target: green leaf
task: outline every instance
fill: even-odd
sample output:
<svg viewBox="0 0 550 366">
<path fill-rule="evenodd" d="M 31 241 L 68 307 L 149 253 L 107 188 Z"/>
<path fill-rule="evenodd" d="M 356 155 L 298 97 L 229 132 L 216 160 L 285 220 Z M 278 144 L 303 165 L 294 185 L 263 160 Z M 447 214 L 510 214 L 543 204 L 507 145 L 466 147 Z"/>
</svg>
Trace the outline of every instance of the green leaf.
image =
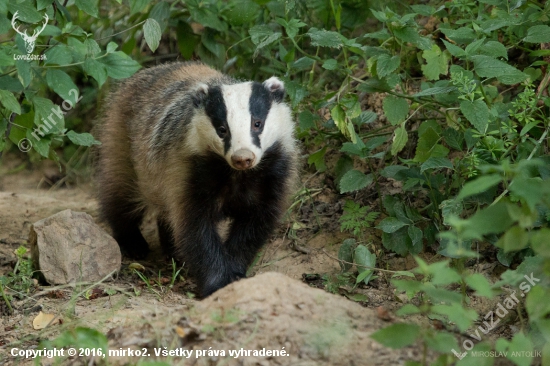
<svg viewBox="0 0 550 366">
<path fill-rule="evenodd" d="M 392 278 L 396 277 L 403 276 L 414 278 L 415 278 L 415 276 L 412 272 L 406 271 L 396 271 L 392 276 Z"/>
<path fill-rule="evenodd" d="M 429 348 L 441 353 L 448 353 L 450 350 L 459 348 L 458 343 L 455 337 L 449 333 L 443 332 L 430 332 L 425 338 L 425 342 Z"/>
<path fill-rule="evenodd" d="M 76 97 L 77 100 L 79 92 L 78 89 L 68 74 L 58 69 L 48 69 L 46 73 L 46 78 L 48 86 L 54 91 L 63 99 L 73 103 Z"/>
<path fill-rule="evenodd" d="M 537 25 L 529 28 L 527 32 L 527 36 L 522 40 L 529 43 L 545 43 L 550 42 L 550 27 L 547 25 Z"/>
<path fill-rule="evenodd" d="M 140 12 L 146 7 L 149 2 L 148 0 L 128 0 L 130 7 L 130 15 Z M 85 1 L 87 0 L 82 0 Z"/>
<path fill-rule="evenodd" d="M 493 57 L 501 57 L 506 59 L 507 61 L 508 57 L 506 48 L 502 43 L 495 41 L 489 41 L 485 44 L 484 44 L 480 51 L 483 54 Z"/>
<path fill-rule="evenodd" d="M 499 240 L 495 245 L 504 249 L 505 252 L 509 252 L 518 251 L 524 249 L 528 244 L 529 237 L 529 233 L 524 230 L 518 226 L 514 226 L 507 231 Z"/>
<path fill-rule="evenodd" d="M 353 249 L 356 243 L 355 239 L 346 239 L 342 244 L 339 249 L 338 254 L 338 259 L 344 262 L 339 262 L 342 272 L 348 271 L 352 267 L 353 259 Z"/>
<path fill-rule="evenodd" d="M 256 50 L 254 53 L 254 58 L 258 54 L 259 50 L 268 45 L 276 41 L 283 36 L 280 31 L 275 33 L 266 25 L 256 25 L 247 32 L 249 33 L 252 41 L 256 46 Z"/>
<path fill-rule="evenodd" d="M 494 297 L 494 295 L 489 282 L 484 275 L 478 273 L 474 273 L 469 275 L 465 277 L 465 281 L 469 287 L 475 290 L 479 296 L 484 296 L 482 297 L 490 298 Z"/>
<path fill-rule="evenodd" d="M 408 225 L 409 224 L 405 223 L 394 217 L 387 217 L 380 222 L 376 228 L 381 230 L 386 233 L 393 233 L 400 229 L 401 228 Z"/>
<path fill-rule="evenodd" d="M 155 19 L 158 23 L 163 33 L 166 28 L 170 17 L 170 4 L 166 1 L 161 1 L 154 5 L 149 14 L 149 18 Z"/>
<path fill-rule="evenodd" d="M 107 72 L 108 76 L 114 79 L 120 79 L 127 78 L 131 76 L 142 67 L 136 61 L 132 59 L 122 51 L 118 51 L 116 52 L 110 53 L 106 56 L 99 59 L 99 61 L 105 65 Z"/>
<path fill-rule="evenodd" d="M 114 42 L 109 42 L 106 47 L 106 53 L 113 53 L 118 48 L 118 44 L 117 44 Z"/>
<path fill-rule="evenodd" d="M 402 41 L 411 43 L 419 48 L 423 50 L 430 50 L 432 43 L 428 38 L 422 37 L 418 34 L 417 30 L 407 26 L 402 28 L 394 29 L 393 33 L 396 37 Z"/>
<path fill-rule="evenodd" d="M 421 68 L 427 80 L 439 80 L 439 74 L 447 75 L 448 71 L 448 58 L 446 54 L 440 50 L 440 49 L 437 45 L 433 45 L 431 50 L 427 50 L 423 51 L 422 56 L 426 61 L 426 65 L 422 65 Z"/>
<path fill-rule="evenodd" d="M 155 52 L 159 45 L 162 33 L 159 23 L 154 19 L 150 18 L 146 20 L 146 21 L 143 27 L 145 40 L 152 52 Z"/>
<path fill-rule="evenodd" d="M 48 6 L 52 4 L 53 0 L 37 0 L 37 10 L 39 11 L 44 9 Z M 0 13 L 2 13 L 1 10 Z"/>
<path fill-rule="evenodd" d="M 54 105 L 54 103 L 49 99 L 35 96 L 32 100 L 35 112 L 35 125 L 43 124 L 42 120 L 46 120 L 51 127 L 47 129 L 49 133 L 61 133 L 65 127 L 65 121 L 63 115 L 66 113 L 58 106 Z M 74 102 L 72 97 L 69 101 L 73 106 Z M 75 95 L 72 95 L 73 98 Z"/>
<path fill-rule="evenodd" d="M 0 90 L 0 101 L 4 107 L 13 112 L 17 114 L 21 114 L 21 108 L 19 103 L 15 97 L 11 92 L 4 90 Z"/>
<path fill-rule="evenodd" d="M 345 293 L 344 295 L 349 299 L 356 302 L 368 302 L 368 296 L 364 294 L 356 293 Z"/>
<path fill-rule="evenodd" d="M 400 316 L 404 316 L 413 314 L 417 314 L 421 312 L 421 310 L 416 306 L 412 304 L 407 304 L 402 307 L 396 312 L 396 315 Z"/>
<path fill-rule="evenodd" d="M 422 163 L 426 161 L 431 157 L 444 157 L 448 154 L 449 150 L 445 147 L 438 143 L 441 139 L 440 135 L 430 126 L 424 122 L 419 129 L 419 137 L 415 153 L 414 161 L 417 162 Z M 424 128 L 424 124 L 426 127 Z"/>
<path fill-rule="evenodd" d="M 15 14 L 15 12 L 18 12 L 18 20 L 22 21 L 26 23 L 37 23 L 43 20 L 41 13 L 37 11 L 33 1 L 11 1 L 7 2 L 8 4 L 8 8 L 11 14 Z"/>
<path fill-rule="evenodd" d="M 466 55 L 466 51 L 461 48 L 445 40 L 442 40 L 450 54 L 453 56 L 458 57 L 465 57 Z"/>
<path fill-rule="evenodd" d="M 362 281 L 367 285 L 372 276 L 373 272 L 372 268 L 376 267 L 376 256 L 369 251 L 364 245 L 358 245 L 355 250 L 354 257 L 354 261 L 360 274 L 356 280 L 356 285 Z"/>
<path fill-rule="evenodd" d="M 391 57 L 387 54 L 381 54 L 377 59 L 377 63 L 376 68 L 378 77 L 383 78 L 395 71 L 399 67 L 400 63 L 400 58 L 398 55 Z"/>
<path fill-rule="evenodd" d="M 497 174 L 488 175 L 482 176 L 466 183 L 465 183 L 458 196 L 457 195 L 457 200 L 462 200 L 467 197 L 481 193 L 496 185 L 502 181 L 501 176 Z"/>
<path fill-rule="evenodd" d="M 438 169 L 447 168 L 453 170 L 454 168 L 452 163 L 449 159 L 442 157 L 431 157 L 422 164 L 420 172 L 423 173 L 425 170 L 430 169 Z"/>
<path fill-rule="evenodd" d="M 514 362 L 517 366 L 530 366 L 532 361 L 531 357 L 525 357 L 524 352 L 532 353 L 533 349 L 533 345 L 527 336 L 522 333 L 517 333 L 509 344 L 507 358 Z"/>
<path fill-rule="evenodd" d="M 482 134 L 486 132 L 489 123 L 489 119 L 490 113 L 488 108 L 486 104 L 483 100 L 477 100 L 473 102 L 465 100 L 460 102 L 460 109 L 463 114 L 470 123 Z"/>
<path fill-rule="evenodd" d="M 280 24 L 284 26 L 287 34 L 290 38 L 294 38 L 298 33 L 299 32 L 299 28 L 306 26 L 306 23 L 304 23 L 297 19 L 291 19 L 288 23 L 283 19 L 278 17 L 277 22 Z"/>
<path fill-rule="evenodd" d="M 408 234 L 411 240 L 413 246 L 415 246 L 418 244 L 422 245 L 423 234 L 422 230 L 417 227 L 411 224 L 408 228 Z"/>
<path fill-rule="evenodd" d="M 41 137 L 36 133 L 33 137 L 33 132 L 30 128 L 26 132 L 26 137 L 28 141 L 32 144 L 32 148 L 39 153 L 42 157 L 48 158 L 50 150 L 51 140 L 50 136 Z M 37 135 L 38 139 L 35 137 Z"/>
<path fill-rule="evenodd" d="M 528 75 L 524 73 L 512 66 L 504 62 L 489 56 L 481 55 L 473 56 L 471 57 L 474 62 L 474 71 L 481 77 L 487 77 L 489 78 L 496 77 L 501 83 L 509 85 L 519 83 L 527 79 Z"/>
<path fill-rule="evenodd" d="M 345 193 L 362 189 L 371 184 L 373 180 L 373 175 L 371 174 L 366 175 L 360 171 L 351 169 L 343 176 L 340 181 L 340 193 Z"/>
<path fill-rule="evenodd" d="M 309 165 L 314 164 L 318 172 L 324 172 L 326 169 L 326 165 L 324 159 L 326 151 L 326 147 L 325 147 L 320 150 L 316 152 L 311 154 L 308 158 L 308 163 Z"/>
<path fill-rule="evenodd" d="M 73 57 L 71 51 L 67 45 L 60 43 L 58 43 L 45 52 L 45 56 L 48 58 L 44 62 L 44 64 L 49 65 L 66 65 L 72 63 Z"/>
<path fill-rule="evenodd" d="M 74 144 L 84 146 L 100 145 L 101 143 L 99 141 L 95 140 L 93 136 L 91 134 L 87 133 L 77 133 L 71 130 L 67 134 L 67 136 Z"/>
<path fill-rule="evenodd" d="M 538 254 L 546 258 L 550 258 L 550 245 L 548 245 L 548 238 L 550 238 L 550 228 L 542 228 L 538 230 L 531 233 L 530 241 L 532 249 Z"/>
<path fill-rule="evenodd" d="M 405 146 L 408 141 L 408 135 L 406 130 L 405 130 L 404 126 L 400 126 L 394 131 L 393 144 L 392 142 L 391 153 L 393 155 L 397 155 Z"/>
<path fill-rule="evenodd" d="M 206 3 L 202 1 L 191 1 L 187 0 L 186 4 L 191 14 L 191 18 L 200 24 L 206 27 L 212 28 L 220 32 L 226 32 L 228 28 L 228 24 L 220 19 L 220 14 L 216 6 L 212 6 L 211 3 Z"/>
<path fill-rule="evenodd" d="M 23 60 L 16 60 L 15 63 L 18 75 L 19 80 L 23 86 L 23 87 L 27 88 L 29 85 L 32 79 L 31 72 L 31 67 L 30 62 Z"/>
<path fill-rule="evenodd" d="M 529 315 L 529 320 L 532 322 L 536 322 L 546 319 L 550 313 L 550 303 L 547 298 L 548 294 L 546 289 L 542 286 L 535 286 L 530 289 L 526 299 L 525 306 Z"/>
<path fill-rule="evenodd" d="M 265 25 L 256 25 L 249 29 L 249 33 L 251 37 L 252 42 L 256 45 L 257 45 L 265 39 L 274 33 L 272 29 L 269 26 Z"/>
<path fill-rule="evenodd" d="M 89 75 L 93 77 L 98 83 L 100 88 L 103 85 L 107 78 L 107 71 L 105 65 L 100 62 L 96 60 L 91 58 L 87 58 L 82 66 L 84 71 Z"/>
<path fill-rule="evenodd" d="M 476 34 L 471 28 L 465 27 L 454 29 L 439 27 L 439 30 L 446 36 L 450 39 L 458 43 L 465 44 L 473 42 L 476 38 Z"/>
<path fill-rule="evenodd" d="M 384 113 L 392 125 L 396 125 L 404 121 L 408 115 L 409 109 L 409 105 L 405 99 L 390 95 L 384 97 L 383 106 Z"/>
<path fill-rule="evenodd" d="M 420 326 L 412 324 L 398 323 L 377 331 L 370 336 L 372 338 L 383 345 L 390 348 L 397 349 L 405 347 L 414 343 L 420 334 Z"/>
<path fill-rule="evenodd" d="M 79 9 L 96 18 L 98 18 L 98 9 L 97 0 L 75 0 L 75 4 Z"/>
<path fill-rule="evenodd" d="M 338 62 L 334 59 L 330 59 L 325 61 L 324 61 L 322 65 L 323 68 L 329 70 L 334 70 L 338 68 Z"/>
<path fill-rule="evenodd" d="M 319 29 L 312 27 L 314 28 L 310 28 L 307 34 L 311 39 L 311 45 L 317 47 L 325 47 L 338 48 L 342 47 L 343 43 L 343 37 L 339 33 L 332 31 L 328 31 L 323 29 Z"/>
<path fill-rule="evenodd" d="M 509 214 L 507 207 L 505 203 L 499 203 L 485 208 L 477 212 L 462 223 L 463 231 L 462 230 L 464 240 L 473 239 L 481 239 L 484 235 L 493 234 L 497 234 L 502 232 L 512 225 L 513 221 Z"/>
<path fill-rule="evenodd" d="M 426 89 L 413 95 L 413 97 L 423 97 L 427 96 L 443 94 L 447 94 L 457 90 L 457 88 L 453 86 L 449 86 L 445 87 L 435 87 Z"/>
</svg>

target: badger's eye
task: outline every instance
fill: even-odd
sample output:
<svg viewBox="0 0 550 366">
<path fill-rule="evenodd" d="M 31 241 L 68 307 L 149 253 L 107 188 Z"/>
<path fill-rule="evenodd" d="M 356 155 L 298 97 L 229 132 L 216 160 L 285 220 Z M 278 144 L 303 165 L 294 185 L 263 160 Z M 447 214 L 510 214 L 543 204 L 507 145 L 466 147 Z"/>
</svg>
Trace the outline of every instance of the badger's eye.
<svg viewBox="0 0 550 366">
<path fill-rule="evenodd" d="M 218 134 L 223 135 L 225 135 L 227 133 L 227 129 L 223 126 L 219 126 L 221 127 L 218 127 Z"/>
<path fill-rule="evenodd" d="M 253 119 L 252 121 L 254 128 L 260 129 L 259 128 L 261 127 L 262 121 L 258 119 Z"/>
</svg>

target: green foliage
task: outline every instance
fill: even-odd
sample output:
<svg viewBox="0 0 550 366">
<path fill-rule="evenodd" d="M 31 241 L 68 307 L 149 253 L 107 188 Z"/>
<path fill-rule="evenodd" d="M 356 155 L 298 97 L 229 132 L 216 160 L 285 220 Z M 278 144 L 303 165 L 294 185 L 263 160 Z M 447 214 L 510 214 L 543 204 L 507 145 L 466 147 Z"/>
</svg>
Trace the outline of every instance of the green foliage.
<svg viewBox="0 0 550 366">
<path fill-rule="evenodd" d="M 369 228 L 374 221 L 379 215 L 379 212 L 368 212 L 370 207 L 366 206 L 362 206 L 352 201 L 348 200 L 344 206 L 344 214 L 340 217 L 341 227 L 341 231 L 347 231 L 351 232 L 354 236 L 359 237 L 364 229 Z"/>
<path fill-rule="evenodd" d="M 21 246 L 15 251 L 17 257 L 17 261 L 13 271 L 4 276 L 0 276 L 0 301 L 4 301 L 10 311 L 12 311 L 11 302 L 14 297 L 21 299 L 29 294 L 34 287 L 32 262 L 30 258 L 28 258 L 28 251 L 25 247 Z"/>
<path fill-rule="evenodd" d="M 337 277 L 336 285 L 330 282 L 327 285 L 327 289 L 331 292 L 336 293 L 338 288 L 350 284 L 352 280 L 349 272 L 354 264 L 358 272 L 352 290 L 363 281 L 366 286 L 373 277 L 373 272 L 376 266 L 376 256 L 368 250 L 366 246 L 356 243 L 355 239 L 345 239 L 340 248 L 338 254 L 339 263 L 343 273 Z"/>
</svg>

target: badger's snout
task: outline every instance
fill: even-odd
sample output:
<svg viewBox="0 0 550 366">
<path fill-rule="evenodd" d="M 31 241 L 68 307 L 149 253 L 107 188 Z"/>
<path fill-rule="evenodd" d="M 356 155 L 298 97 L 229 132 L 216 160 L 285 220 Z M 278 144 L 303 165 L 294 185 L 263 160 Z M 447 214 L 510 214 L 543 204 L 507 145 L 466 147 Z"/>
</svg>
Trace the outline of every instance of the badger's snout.
<svg viewBox="0 0 550 366">
<path fill-rule="evenodd" d="M 255 154 L 251 151 L 247 149 L 239 149 L 231 155 L 231 159 L 233 167 L 239 170 L 244 170 L 248 169 L 252 167 L 255 160 Z"/>
</svg>

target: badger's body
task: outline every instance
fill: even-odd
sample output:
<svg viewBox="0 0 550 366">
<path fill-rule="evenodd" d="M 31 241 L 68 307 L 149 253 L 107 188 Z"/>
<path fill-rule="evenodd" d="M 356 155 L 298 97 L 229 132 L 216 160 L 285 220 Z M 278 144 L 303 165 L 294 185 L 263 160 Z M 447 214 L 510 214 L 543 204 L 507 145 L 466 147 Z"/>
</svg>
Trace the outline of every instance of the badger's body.
<svg viewBox="0 0 550 366">
<path fill-rule="evenodd" d="M 136 258 L 146 257 L 149 248 L 138 227 L 147 209 L 156 213 L 161 245 L 179 261 L 183 262 L 197 282 L 201 296 L 205 296 L 243 276 L 260 248 L 266 241 L 283 213 L 296 173 L 297 148 L 293 133 L 294 127 L 289 108 L 283 103 L 284 85 L 278 78 L 271 78 L 263 83 L 239 82 L 199 63 L 172 63 L 143 70 L 121 84 L 109 98 L 103 124 L 99 126 L 102 145 L 99 150 L 98 175 L 99 202 L 103 218 L 110 224 L 115 238 L 125 253 Z"/>
</svg>

